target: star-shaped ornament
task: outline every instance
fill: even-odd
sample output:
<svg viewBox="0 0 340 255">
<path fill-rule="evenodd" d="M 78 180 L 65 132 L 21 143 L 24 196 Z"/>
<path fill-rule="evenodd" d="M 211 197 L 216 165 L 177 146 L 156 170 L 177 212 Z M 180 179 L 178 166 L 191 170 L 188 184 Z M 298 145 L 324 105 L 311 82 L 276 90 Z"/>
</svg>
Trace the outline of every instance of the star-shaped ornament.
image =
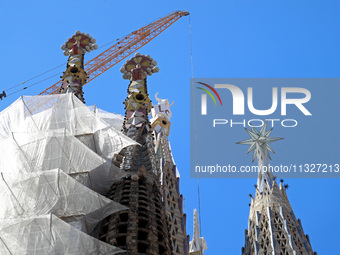
<svg viewBox="0 0 340 255">
<path fill-rule="evenodd" d="M 284 139 L 282 138 L 270 137 L 269 136 L 273 129 L 267 130 L 267 121 L 265 121 L 265 122 L 260 131 L 259 131 L 254 127 L 251 124 L 251 130 L 245 129 L 251 138 L 237 143 L 237 144 L 241 144 L 250 145 L 250 147 L 247 152 L 247 154 L 251 152 L 252 151 L 254 151 L 252 161 L 253 163 L 257 155 L 256 144 L 260 145 L 260 149 L 265 152 L 265 149 L 270 152 L 275 153 L 274 151 L 269 144 L 270 143 L 280 140 Z M 269 159 L 271 159 L 269 152 L 267 153 L 266 153 Z"/>
</svg>

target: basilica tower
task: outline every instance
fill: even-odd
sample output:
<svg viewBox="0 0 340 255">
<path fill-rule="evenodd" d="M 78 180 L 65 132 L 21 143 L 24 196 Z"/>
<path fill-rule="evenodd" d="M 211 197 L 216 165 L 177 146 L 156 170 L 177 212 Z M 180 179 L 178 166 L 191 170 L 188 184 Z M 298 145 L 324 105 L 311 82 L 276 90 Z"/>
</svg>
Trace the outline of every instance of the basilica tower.
<svg viewBox="0 0 340 255">
<path fill-rule="evenodd" d="M 104 221 L 101 228 L 100 239 L 106 242 L 126 250 L 129 255 L 145 254 L 156 255 L 168 255 L 172 254 L 171 239 L 169 235 L 168 223 L 164 204 L 162 201 L 161 189 L 159 180 L 161 175 L 159 164 L 155 151 L 154 141 L 148 116 L 152 106 L 147 89 L 147 76 L 159 71 L 156 61 L 149 56 L 145 56 L 138 53 L 133 58 L 128 61 L 121 69 L 124 79 L 131 80 L 127 91 L 128 95 L 124 103 L 125 107 L 125 117 L 123 125 L 123 133 L 140 144 L 130 146 L 121 151 L 116 157 L 114 163 L 126 172 L 126 176 L 117 181 L 111 188 L 108 195 L 109 198 L 129 208 L 128 210 L 111 216 Z"/>
<path fill-rule="evenodd" d="M 252 127 L 251 130 L 245 129 L 251 138 L 238 143 L 243 144 L 250 145 L 248 152 L 254 151 L 253 160 L 257 159 L 259 168 L 258 179 L 256 189 L 255 198 L 251 198 L 250 210 L 248 224 L 248 230 L 245 231 L 245 245 L 242 249 L 242 255 L 315 255 L 318 253 L 313 252 L 309 238 L 304 232 L 300 220 L 296 218 L 287 196 L 285 189 L 282 184 L 278 185 L 273 174 L 264 170 L 269 169 L 268 158 L 270 158 L 269 152 L 274 152 L 269 143 L 282 139 L 280 138 L 269 137 L 272 130 L 266 130 L 267 126 L 267 121 L 259 131 Z"/>
<path fill-rule="evenodd" d="M 152 113 L 151 126 L 155 139 L 155 150 L 160 166 L 161 173 L 160 178 L 160 182 L 162 190 L 162 195 L 168 221 L 171 240 L 174 255 L 189 255 L 189 236 L 186 235 L 186 214 L 184 213 L 183 202 L 183 197 L 180 193 L 179 187 L 180 175 L 172 155 L 170 143 L 168 139 L 171 124 L 170 119 L 172 115 L 170 108 L 174 102 L 170 104 L 169 103 L 168 99 L 161 99 L 157 97 L 158 92 L 155 97 L 158 103 L 153 108 L 151 112 Z"/>
</svg>

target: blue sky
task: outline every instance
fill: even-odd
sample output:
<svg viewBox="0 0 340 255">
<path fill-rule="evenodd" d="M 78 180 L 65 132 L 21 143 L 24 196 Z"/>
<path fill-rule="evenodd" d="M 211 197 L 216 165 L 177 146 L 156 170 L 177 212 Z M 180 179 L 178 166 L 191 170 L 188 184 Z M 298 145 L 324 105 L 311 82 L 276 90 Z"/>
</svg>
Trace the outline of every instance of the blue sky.
<svg viewBox="0 0 340 255">
<path fill-rule="evenodd" d="M 230 1 L 112 1 L 108 0 L 86 1 L 10 1 L 0 1 L 0 19 L 2 37 L 0 47 L 2 77 L 0 92 L 68 61 L 59 48 L 77 29 L 96 37 L 99 47 L 129 33 L 166 14 L 176 10 L 188 10 L 191 14 L 194 78 L 257 77 L 339 77 L 339 5 L 338 1 L 307 1 L 303 0 L 267 1 L 238 0 Z M 174 157 L 181 174 L 181 191 L 185 198 L 185 210 L 188 215 L 187 233 L 192 234 L 192 210 L 198 207 L 197 196 L 197 179 L 190 179 L 189 165 L 190 151 L 189 131 L 190 119 L 189 105 L 191 69 L 190 52 L 189 17 L 183 17 L 159 36 L 139 51 L 143 54 L 150 54 L 158 63 L 161 71 L 148 79 L 148 86 L 151 99 L 157 91 L 159 97 L 174 100 L 173 113 L 170 135 Z M 240 254 L 244 241 L 244 230 L 247 226 L 249 207 L 249 193 L 254 193 L 255 179 L 200 179 L 202 231 L 209 248 L 205 254 Z M 338 254 L 337 238 L 340 184 L 340 179 L 289 179 L 288 195 L 296 216 L 301 218 L 305 233 L 309 234 L 313 249 L 320 254 Z M 119 71 L 120 63 L 84 87 L 86 103 L 90 105 L 95 104 L 102 109 L 123 114 L 123 102 L 126 96 L 127 81 L 123 80 Z M 317 151 L 329 151 L 336 161 L 338 152 L 331 149 L 332 140 L 339 136 L 334 127 L 338 122 L 338 104 L 334 103 L 332 108 L 324 114 L 324 123 L 314 130 L 316 136 L 325 136 L 326 142 L 321 145 L 317 140 L 301 146 L 298 142 L 299 137 L 288 143 L 290 139 L 278 130 L 273 135 L 286 138 L 284 142 L 273 145 L 276 152 L 275 159 L 280 160 L 286 156 L 283 152 L 296 149 L 296 155 L 313 160 Z M 0 102 L 0 111 L 22 95 L 36 95 L 57 81 L 56 77 L 45 82 L 35 85 Z M 250 163 L 250 156 L 245 155 L 246 148 L 239 145 L 240 157 Z M 42 79 L 63 71 L 62 67 L 36 80 Z M 247 138 L 245 132 L 242 136 L 231 139 L 230 144 Z M 87 61 L 100 53 L 101 49 L 86 55 Z M 327 125 L 333 125 L 332 132 L 327 132 Z M 339 90 L 334 88 L 331 99 Z M 326 95 L 320 102 L 330 100 Z"/>
</svg>

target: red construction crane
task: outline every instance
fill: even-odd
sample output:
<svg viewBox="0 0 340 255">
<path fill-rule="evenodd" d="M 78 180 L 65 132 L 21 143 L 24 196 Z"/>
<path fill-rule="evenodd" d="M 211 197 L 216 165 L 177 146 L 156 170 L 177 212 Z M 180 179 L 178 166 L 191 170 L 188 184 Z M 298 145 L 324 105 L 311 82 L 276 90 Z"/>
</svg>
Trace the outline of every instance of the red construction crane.
<svg viewBox="0 0 340 255">
<path fill-rule="evenodd" d="M 88 76 L 87 83 L 88 83 L 112 67 L 119 62 L 138 50 L 149 42 L 157 36 L 167 28 L 179 19 L 184 16 L 189 15 L 189 12 L 183 11 L 176 11 L 147 25 L 133 32 L 126 36 L 111 47 L 96 57 L 85 64 L 85 70 Z M 49 95 L 58 93 L 62 83 L 62 79 L 39 94 L 40 95 Z"/>
</svg>

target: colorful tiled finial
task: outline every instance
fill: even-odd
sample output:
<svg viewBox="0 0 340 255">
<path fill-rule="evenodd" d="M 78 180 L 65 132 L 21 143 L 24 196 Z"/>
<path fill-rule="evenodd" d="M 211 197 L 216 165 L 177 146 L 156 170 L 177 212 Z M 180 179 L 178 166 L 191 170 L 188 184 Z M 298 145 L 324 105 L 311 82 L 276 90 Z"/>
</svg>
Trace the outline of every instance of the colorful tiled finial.
<svg viewBox="0 0 340 255">
<path fill-rule="evenodd" d="M 73 93 L 77 97 L 83 102 L 85 103 L 82 87 L 86 82 L 88 77 L 84 69 L 84 56 L 86 52 L 89 52 L 98 48 L 98 46 L 94 43 L 97 41 L 88 34 L 82 33 L 80 31 L 76 31 L 75 35 L 68 39 L 60 48 L 64 51 L 64 55 L 69 56 L 67 65 L 64 73 L 62 77 L 62 85 L 60 89 L 60 93 Z"/>
<path fill-rule="evenodd" d="M 96 43 L 96 39 L 93 38 L 88 34 L 83 33 L 79 31 L 76 31 L 74 35 L 70 38 L 68 38 L 66 42 L 61 46 L 61 48 L 64 52 L 64 56 L 69 56 L 81 54 L 86 54 L 84 53 L 89 52 L 98 48 L 98 45 L 94 43 Z"/>
<path fill-rule="evenodd" d="M 136 53 L 134 57 L 129 60 L 126 61 L 126 62 L 120 70 L 123 75 L 123 79 L 128 79 L 132 81 L 145 79 L 148 75 L 150 76 L 154 73 L 158 73 L 159 69 L 160 68 L 156 67 L 157 63 L 156 61 L 152 59 L 149 55 L 141 55 L 140 53 Z"/>
</svg>

